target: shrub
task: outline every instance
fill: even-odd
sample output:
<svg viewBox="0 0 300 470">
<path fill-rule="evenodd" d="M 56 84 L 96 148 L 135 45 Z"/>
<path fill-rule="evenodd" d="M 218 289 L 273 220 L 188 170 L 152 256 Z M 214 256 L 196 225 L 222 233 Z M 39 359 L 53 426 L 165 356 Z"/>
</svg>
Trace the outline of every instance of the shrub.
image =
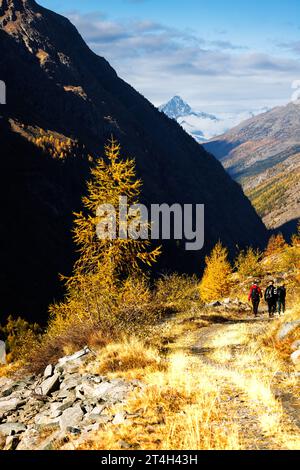
<svg viewBox="0 0 300 470">
<path fill-rule="evenodd" d="M 11 316 L 9 316 L 5 325 L 0 327 L 0 333 L 4 338 L 6 342 L 7 354 L 7 362 L 10 363 L 21 360 L 22 361 L 26 360 L 31 351 L 35 346 L 41 336 L 41 330 L 38 324 L 31 324 L 19 317 L 15 319 Z"/>
<path fill-rule="evenodd" d="M 250 276 L 260 276 L 262 273 L 262 268 L 260 262 L 262 257 L 262 253 L 258 250 L 251 247 L 246 250 L 240 251 L 236 259 L 235 264 L 235 268 L 237 269 L 238 273 L 242 278 L 246 278 Z"/>
</svg>

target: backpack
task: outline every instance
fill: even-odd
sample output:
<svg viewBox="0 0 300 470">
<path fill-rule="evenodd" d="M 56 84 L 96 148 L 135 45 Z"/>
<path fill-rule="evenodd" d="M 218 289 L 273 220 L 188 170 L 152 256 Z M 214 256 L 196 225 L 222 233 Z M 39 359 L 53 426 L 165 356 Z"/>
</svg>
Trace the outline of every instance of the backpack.
<svg viewBox="0 0 300 470">
<path fill-rule="evenodd" d="M 269 286 L 266 291 L 266 295 L 265 296 L 266 300 L 270 300 L 272 299 L 274 294 L 274 290 L 273 286 Z"/>
<path fill-rule="evenodd" d="M 260 300 L 260 296 L 259 289 L 256 285 L 252 290 L 251 297 L 253 301 L 257 301 Z"/>
</svg>

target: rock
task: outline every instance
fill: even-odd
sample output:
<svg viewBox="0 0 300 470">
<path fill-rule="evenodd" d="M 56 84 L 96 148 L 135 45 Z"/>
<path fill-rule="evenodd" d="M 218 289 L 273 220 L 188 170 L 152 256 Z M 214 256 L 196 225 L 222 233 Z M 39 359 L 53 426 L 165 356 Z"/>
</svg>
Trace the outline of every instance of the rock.
<svg viewBox="0 0 300 470">
<path fill-rule="evenodd" d="M 64 411 L 62 415 L 59 419 L 59 422 L 61 430 L 65 430 L 69 427 L 76 427 L 82 420 L 84 416 L 84 414 L 79 404 L 76 405 Z"/>
<path fill-rule="evenodd" d="M 300 350 L 296 350 L 291 356 L 291 359 L 295 366 L 296 365 L 300 365 Z"/>
<path fill-rule="evenodd" d="M 205 307 L 209 308 L 213 308 L 221 306 L 221 303 L 218 301 L 214 301 L 216 302 L 212 302 L 205 305 Z"/>
<path fill-rule="evenodd" d="M 48 378 L 40 385 L 39 389 L 41 390 L 41 394 L 44 396 L 48 396 L 49 395 L 53 392 L 57 390 L 58 390 L 60 382 L 59 380 L 60 378 L 59 374 L 54 374 L 53 376 Z"/>
<path fill-rule="evenodd" d="M 52 376 L 54 372 L 54 369 L 52 365 L 48 365 L 45 370 L 44 373 L 44 378 L 46 379 Z"/>
<path fill-rule="evenodd" d="M 83 384 L 83 388 L 84 396 L 90 398 L 97 398 L 95 399 L 100 400 L 108 401 L 112 403 L 120 402 L 124 400 L 130 389 L 130 385 L 126 382 L 117 380 L 119 381 L 104 382 L 98 385 Z"/>
<path fill-rule="evenodd" d="M 106 405 L 97 405 L 97 406 L 93 408 L 89 415 L 90 418 L 98 417 L 106 408 Z"/>
<path fill-rule="evenodd" d="M 75 401 L 75 397 L 74 399 L 68 400 L 63 401 L 62 403 L 60 402 L 51 403 L 50 408 L 51 415 L 54 417 L 53 414 L 59 412 L 60 414 L 62 413 L 69 408 L 71 408 L 73 405 Z"/>
<path fill-rule="evenodd" d="M 6 451 L 12 451 L 16 450 L 17 447 L 20 441 L 20 437 L 18 436 L 12 435 L 14 436 L 9 436 L 7 437 L 4 449 Z"/>
<path fill-rule="evenodd" d="M 6 386 L 3 387 L 1 391 L 1 396 L 4 397 L 9 397 L 18 387 L 18 385 L 14 382 L 11 380 L 6 380 Z"/>
<path fill-rule="evenodd" d="M 10 436 L 26 431 L 26 427 L 24 424 L 18 423 L 5 423 L 0 425 L 0 433 L 4 435 L 5 436 Z"/>
<path fill-rule="evenodd" d="M 116 414 L 112 422 L 112 424 L 117 425 L 124 424 L 126 418 L 126 414 L 122 412 L 120 412 Z"/>
<path fill-rule="evenodd" d="M 286 337 L 298 327 L 300 326 L 300 320 L 294 320 L 296 321 L 284 323 L 280 329 L 278 333 L 277 338 L 279 341 L 283 341 Z"/>
<path fill-rule="evenodd" d="M 59 359 L 58 365 L 61 366 L 62 366 L 69 362 L 75 361 L 82 358 L 82 357 L 87 355 L 91 353 L 90 349 L 87 347 L 85 347 L 85 348 L 80 351 L 79 351 L 72 355 L 63 357 L 64 358 Z"/>
<path fill-rule="evenodd" d="M 4 341 L 0 341 L 0 365 L 6 365 L 6 346 Z"/>
<path fill-rule="evenodd" d="M 297 340 L 293 342 L 291 346 L 291 350 L 294 351 L 296 351 L 300 349 L 300 340 Z"/>
<path fill-rule="evenodd" d="M 131 448 L 132 446 L 130 444 L 123 440 L 120 440 L 118 443 L 119 447 L 122 449 L 126 450 Z"/>
<path fill-rule="evenodd" d="M 39 431 L 35 429 L 27 429 L 20 437 L 20 442 L 18 445 L 16 450 L 31 450 L 35 449 L 39 441 Z"/>
<path fill-rule="evenodd" d="M 36 447 L 36 450 L 41 451 L 49 451 L 54 450 L 57 448 L 55 447 L 59 441 L 63 441 L 65 437 L 66 437 L 64 432 L 63 432 L 59 431 L 57 431 L 52 434 L 46 439 Z"/>
<path fill-rule="evenodd" d="M 71 390 L 76 388 L 80 382 L 81 380 L 81 378 L 79 374 L 74 374 L 74 378 L 73 376 L 67 380 L 65 380 L 61 383 L 60 388 L 62 390 Z"/>
<path fill-rule="evenodd" d="M 24 404 L 25 404 L 25 401 L 18 398 L 12 398 L 9 400 L 1 400 L 0 403 L 0 413 L 3 412 L 7 412 L 16 410 L 19 407 Z"/>
<path fill-rule="evenodd" d="M 60 427 L 59 424 L 60 417 L 53 418 L 49 416 L 48 412 L 44 412 L 37 415 L 36 415 L 34 419 L 36 427 L 39 429 L 48 428 L 52 428 L 57 429 Z"/>
</svg>

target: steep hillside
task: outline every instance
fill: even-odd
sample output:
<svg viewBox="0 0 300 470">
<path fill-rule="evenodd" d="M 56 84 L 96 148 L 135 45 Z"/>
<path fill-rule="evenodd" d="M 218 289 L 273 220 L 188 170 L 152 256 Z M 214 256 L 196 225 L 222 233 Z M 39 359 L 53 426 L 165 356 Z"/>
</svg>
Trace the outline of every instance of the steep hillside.
<svg viewBox="0 0 300 470">
<path fill-rule="evenodd" d="M 206 246 L 201 253 L 187 253 L 172 244 L 166 250 L 158 269 L 165 268 L 199 272 L 204 255 L 219 238 L 232 249 L 238 244 L 243 245 L 263 243 L 266 236 L 265 228 L 240 188 L 226 173 L 219 163 L 182 130 L 178 124 L 161 113 L 129 85 L 120 79 L 105 59 L 97 56 L 87 46 L 73 25 L 65 18 L 39 6 L 32 0 L 0 0 L 0 78 L 7 84 L 7 105 L 2 107 L 0 124 L 1 140 L 1 197 L 5 207 L 1 219 L 1 276 L 2 290 L 0 309 L 1 313 L 17 313 L 38 318 L 53 298 L 60 295 L 57 285 L 57 272 L 69 273 L 74 257 L 71 239 L 72 210 L 78 210 L 92 159 L 101 152 L 104 144 L 112 134 L 120 141 L 125 153 L 136 158 L 138 172 L 144 182 L 143 198 L 145 203 L 204 203 L 206 207 Z"/>
<path fill-rule="evenodd" d="M 264 218 L 264 222 L 271 228 L 278 228 L 287 224 L 289 228 L 293 221 L 300 217 L 299 185 L 298 179 L 300 160 L 300 109 L 298 103 L 291 103 L 286 106 L 277 108 L 244 122 L 227 133 L 207 143 L 204 147 L 217 157 L 232 176 L 243 185 L 244 190 L 250 197 L 260 215 Z"/>
</svg>

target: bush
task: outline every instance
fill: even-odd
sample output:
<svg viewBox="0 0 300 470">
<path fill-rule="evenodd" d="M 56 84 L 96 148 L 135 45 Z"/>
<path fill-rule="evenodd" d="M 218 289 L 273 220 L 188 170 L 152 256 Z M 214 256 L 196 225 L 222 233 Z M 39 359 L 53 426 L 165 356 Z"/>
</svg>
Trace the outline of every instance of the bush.
<svg viewBox="0 0 300 470">
<path fill-rule="evenodd" d="M 242 278 L 246 278 L 250 276 L 256 277 L 262 275 L 262 268 L 261 263 L 262 253 L 258 250 L 256 250 L 251 247 L 246 250 L 240 251 L 235 262 L 235 267 L 238 273 Z"/>
<path fill-rule="evenodd" d="M 25 361 L 30 354 L 32 349 L 36 346 L 41 336 L 41 330 L 38 324 L 31 324 L 21 318 L 14 319 L 12 316 L 9 316 L 5 325 L 0 327 L 0 333 L 6 342 L 7 354 L 7 362 L 10 363 L 17 361 Z"/>
<path fill-rule="evenodd" d="M 186 303 L 199 302 L 200 300 L 197 276 L 180 275 L 175 273 L 170 275 L 164 275 L 156 282 L 154 295 L 156 303 L 167 308 L 173 308 L 180 310 L 186 306 Z"/>
</svg>

